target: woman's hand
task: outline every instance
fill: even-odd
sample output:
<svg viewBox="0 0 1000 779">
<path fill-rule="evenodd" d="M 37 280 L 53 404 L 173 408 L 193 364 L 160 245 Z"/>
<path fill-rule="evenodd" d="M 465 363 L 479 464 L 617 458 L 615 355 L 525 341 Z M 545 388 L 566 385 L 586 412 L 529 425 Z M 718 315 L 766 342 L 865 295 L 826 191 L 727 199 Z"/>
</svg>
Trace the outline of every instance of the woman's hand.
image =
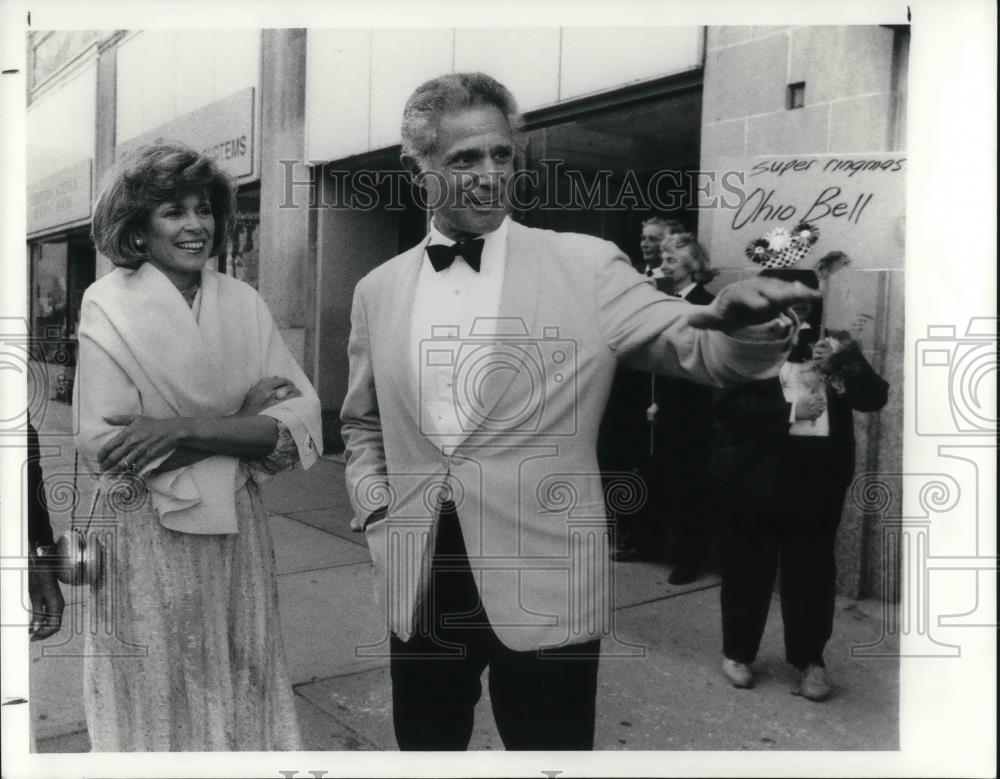
<svg viewBox="0 0 1000 779">
<path fill-rule="evenodd" d="M 834 346 L 828 338 L 823 338 L 813 345 L 812 352 L 812 359 L 821 370 L 825 370 L 828 360 L 832 357 L 835 352 Z"/>
<path fill-rule="evenodd" d="M 823 394 L 817 392 L 798 399 L 795 404 L 795 418 L 798 420 L 815 420 L 822 414 L 826 407 L 826 400 Z"/>
<path fill-rule="evenodd" d="M 154 459 L 171 451 L 182 445 L 188 434 L 187 427 L 190 421 L 183 418 L 156 419 L 140 416 L 120 415 L 104 418 L 108 424 L 125 428 L 100 449 L 98 457 L 102 471 L 117 470 L 136 473 L 141 472 L 146 465 Z"/>
<path fill-rule="evenodd" d="M 283 377 L 275 376 L 261 379 L 249 390 L 243 404 L 235 416 L 253 416 L 270 407 L 290 398 L 301 396 L 301 393 L 291 381 Z"/>
</svg>

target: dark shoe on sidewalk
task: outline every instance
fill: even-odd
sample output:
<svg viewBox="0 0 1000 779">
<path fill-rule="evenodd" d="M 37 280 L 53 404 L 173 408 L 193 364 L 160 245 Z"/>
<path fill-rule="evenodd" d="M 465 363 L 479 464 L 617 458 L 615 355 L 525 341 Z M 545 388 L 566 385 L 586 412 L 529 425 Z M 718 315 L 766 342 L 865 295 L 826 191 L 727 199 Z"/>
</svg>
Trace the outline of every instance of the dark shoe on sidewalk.
<svg viewBox="0 0 1000 779">
<path fill-rule="evenodd" d="M 755 685 L 751 670 L 747 664 L 741 663 L 724 657 L 722 664 L 722 672 L 734 687 L 746 689 L 751 688 Z"/>
<path fill-rule="evenodd" d="M 673 585 L 682 585 L 690 583 L 696 580 L 698 576 L 697 568 L 680 565 L 676 565 L 668 578 L 668 582 Z"/>
<path fill-rule="evenodd" d="M 828 699 L 832 693 L 832 685 L 825 667 L 812 663 L 802 673 L 802 678 L 798 687 L 792 690 L 792 694 L 797 695 L 816 702 L 822 702 Z"/>
<path fill-rule="evenodd" d="M 612 551 L 611 555 L 612 561 L 624 563 L 641 561 L 643 557 L 637 548 L 629 546 L 618 546 Z"/>
</svg>

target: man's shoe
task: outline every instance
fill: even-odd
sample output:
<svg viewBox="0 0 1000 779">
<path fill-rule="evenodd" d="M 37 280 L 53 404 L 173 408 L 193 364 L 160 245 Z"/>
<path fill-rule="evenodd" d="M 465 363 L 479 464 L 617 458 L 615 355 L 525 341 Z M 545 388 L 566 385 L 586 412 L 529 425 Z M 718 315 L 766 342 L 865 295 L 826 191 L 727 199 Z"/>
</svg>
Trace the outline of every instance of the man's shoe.
<svg viewBox="0 0 1000 779">
<path fill-rule="evenodd" d="M 807 666 L 803 674 L 799 687 L 793 690 L 792 694 L 799 695 L 813 701 L 820 702 L 827 700 L 832 693 L 832 685 L 825 667 L 814 663 Z"/>
<path fill-rule="evenodd" d="M 676 565 L 668 578 L 668 582 L 673 585 L 682 585 L 690 583 L 697 579 L 698 573 L 696 568 L 689 567 L 681 565 Z"/>
<path fill-rule="evenodd" d="M 732 685 L 738 688 L 752 688 L 754 684 L 752 672 L 747 664 L 741 663 L 724 657 L 722 664 L 722 671 Z"/>
</svg>

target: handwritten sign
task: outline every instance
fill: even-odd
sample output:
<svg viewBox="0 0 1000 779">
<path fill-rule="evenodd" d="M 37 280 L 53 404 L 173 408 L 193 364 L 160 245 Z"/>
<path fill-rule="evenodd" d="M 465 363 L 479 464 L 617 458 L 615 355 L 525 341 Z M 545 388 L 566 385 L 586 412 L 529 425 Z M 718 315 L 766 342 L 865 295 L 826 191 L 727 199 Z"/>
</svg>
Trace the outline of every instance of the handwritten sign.
<svg viewBox="0 0 1000 779">
<path fill-rule="evenodd" d="M 254 137 L 254 89 L 251 87 L 130 139 L 117 146 L 115 158 L 119 158 L 140 146 L 160 140 L 177 141 L 188 144 L 216 159 L 221 168 L 238 178 L 254 177 L 253 141 Z"/>
<path fill-rule="evenodd" d="M 745 255 L 746 246 L 777 226 L 792 231 L 801 222 L 807 222 L 819 229 L 819 238 L 812 251 L 797 267 L 810 267 L 829 251 L 844 251 L 851 257 L 853 268 L 878 269 L 902 268 L 904 263 L 904 223 L 906 155 L 900 152 L 871 154 L 777 155 L 753 157 L 744 169 L 743 196 L 737 206 L 719 211 L 712 222 L 711 251 L 717 265 L 756 267 Z"/>
</svg>

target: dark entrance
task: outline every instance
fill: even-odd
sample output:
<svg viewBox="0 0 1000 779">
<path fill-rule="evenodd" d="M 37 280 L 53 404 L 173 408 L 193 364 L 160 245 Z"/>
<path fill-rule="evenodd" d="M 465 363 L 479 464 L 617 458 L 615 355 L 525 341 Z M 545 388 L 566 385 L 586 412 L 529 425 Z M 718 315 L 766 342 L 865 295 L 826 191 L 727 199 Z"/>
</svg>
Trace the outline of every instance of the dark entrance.
<svg viewBox="0 0 1000 779">
<path fill-rule="evenodd" d="M 532 226 L 591 234 L 614 242 L 634 259 L 638 256 L 642 221 L 654 214 L 680 220 L 693 232 L 697 229 L 697 211 L 690 200 L 694 192 L 693 176 L 699 165 L 702 92 L 701 72 L 670 77 L 526 114 L 525 167 L 537 174 L 539 207 L 517 212 L 517 220 Z M 526 193 L 522 187 L 517 193 L 524 203 Z"/>
</svg>

